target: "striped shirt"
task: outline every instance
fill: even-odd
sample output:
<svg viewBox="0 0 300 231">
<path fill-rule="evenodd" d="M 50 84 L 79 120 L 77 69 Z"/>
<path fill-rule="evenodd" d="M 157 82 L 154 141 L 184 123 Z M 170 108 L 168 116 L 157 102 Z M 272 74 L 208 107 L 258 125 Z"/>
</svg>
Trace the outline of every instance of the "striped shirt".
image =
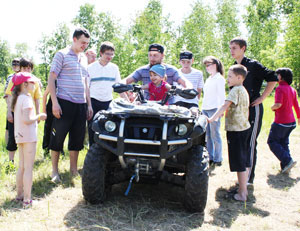
<svg viewBox="0 0 300 231">
<path fill-rule="evenodd" d="M 112 85 L 121 81 L 119 70 L 118 66 L 115 64 L 110 62 L 104 66 L 103 66 L 97 61 L 88 66 L 89 82 L 90 82 L 89 87 L 90 85 L 90 97 L 95 99 L 99 101 L 106 102 L 112 100 L 113 97 L 112 92 L 113 90 Z"/>
<path fill-rule="evenodd" d="M 192 70 L 190 73 L 186 74 L 179 70 L 179 73 L 192 83 L 193 87 L 195 90 L 202 89 L 204 85 L 203 76 L 202 72 L 199 70 L 192 68 Z M 199 99 L 197 95 L 194 99 L 186 99 L 182 97 L 178 96 L 175 97 L 175 102 L 180 102 L 178 101 L 189 103 L 196 104 L 198 105 L 199 103 Z"/>
<path fill-rule="evenodd" d="M 54 72 L 57 76 L 57 97 L 74 103 L 86 103 L 85 80 L 88 76 L 87 69 L 87 57 L 82 53 L 78 54 L 80 55 L 75 54 L 73 50 L 69 48 L 65 48 L 65 49 L 58 51 L 55 55 L 52 62 L 50 72 Z"/>
</svg>

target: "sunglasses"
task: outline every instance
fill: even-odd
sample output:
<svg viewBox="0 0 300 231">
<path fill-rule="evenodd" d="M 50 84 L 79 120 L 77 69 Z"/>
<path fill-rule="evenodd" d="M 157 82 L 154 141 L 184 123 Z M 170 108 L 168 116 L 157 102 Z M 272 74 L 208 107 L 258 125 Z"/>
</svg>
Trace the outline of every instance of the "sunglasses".
<svg viewBox="0 0 300 231">
<path fill-rule="evenodd" d="M 12 66 L 19 66 L 21 64 L 17 63 L 12 63 Z"/>
</svg>

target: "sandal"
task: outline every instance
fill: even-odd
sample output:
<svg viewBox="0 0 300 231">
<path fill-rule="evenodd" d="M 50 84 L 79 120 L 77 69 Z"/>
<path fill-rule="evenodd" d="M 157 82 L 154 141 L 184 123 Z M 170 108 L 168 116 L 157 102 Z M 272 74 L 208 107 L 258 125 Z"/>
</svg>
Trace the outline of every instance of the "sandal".
<svg viewBox="0 0 300 231">
<path fill-rule="evenodd" d="M 32 207 L 32 200 L 28 201 L 24 201 L 23 204 L 23 209 L 28 209 Z"/>
<path fill-rule="evenodd" d="M 15 200 L 17 202 L 23 202 L 23 197 L 16 197 Z"/>
</svg>

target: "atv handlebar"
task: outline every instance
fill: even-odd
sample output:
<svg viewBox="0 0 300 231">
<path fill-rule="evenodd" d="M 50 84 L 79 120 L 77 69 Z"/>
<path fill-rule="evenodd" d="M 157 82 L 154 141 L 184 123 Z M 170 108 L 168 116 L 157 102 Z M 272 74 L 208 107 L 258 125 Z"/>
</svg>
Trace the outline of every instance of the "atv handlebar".
<svg viewBox="0 0 300 231">
<path fill-rule="evenodd" d="M 162 105 L 165 105 L 171 96 L 178 95 L 186 99 L 192 99 L 196 97 L 199 93 L 194 89 L 185 89 L 177 88 L 176 86 L 172 86 L 170 90 L 168 91 L 164 97 L 161 102 Z M 117 83 L 112 86 L 114 90 L 114 92 L 121 93 L 123 93 L 127 91 L 130 91 L 138 93 L 141 102 L 144 103 L 146 102 L 144 96 L 142 87 L 138 85 L 132 84 L 127 84 Z"/>
</svg>

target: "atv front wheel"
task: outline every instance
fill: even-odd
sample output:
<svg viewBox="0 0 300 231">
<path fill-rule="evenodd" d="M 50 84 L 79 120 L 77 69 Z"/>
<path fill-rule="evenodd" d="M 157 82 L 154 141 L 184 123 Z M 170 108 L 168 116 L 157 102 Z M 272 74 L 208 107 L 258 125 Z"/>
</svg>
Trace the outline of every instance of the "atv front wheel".
<svg viewBox="0 0 300 231">
<path fill-rule="evenodd" d="M 185 206 L 189 211 L 194 212 L 203 212 L 205 208 L 207 200 L 208 188 L 208 180 L 209 176 L 208 171 L 208 157 L 207 153 L 202 146 L 198 145 L 194 145 L 191 150 L 191 157 L 187 164 L 186 180 L 185 185 L 185 198 L 184 202 Z"/>
<path fill-rule="evenodd" d="M 106 192 L 109 187 L 106 182 L 106 151 L 95 142 L 90 148 L 85 158 L 83 167 L 82 182 L 82 190 L 84 199 L 92 204 L 98 204 L 104 201 L 106 197 Z"/>
</svg>

